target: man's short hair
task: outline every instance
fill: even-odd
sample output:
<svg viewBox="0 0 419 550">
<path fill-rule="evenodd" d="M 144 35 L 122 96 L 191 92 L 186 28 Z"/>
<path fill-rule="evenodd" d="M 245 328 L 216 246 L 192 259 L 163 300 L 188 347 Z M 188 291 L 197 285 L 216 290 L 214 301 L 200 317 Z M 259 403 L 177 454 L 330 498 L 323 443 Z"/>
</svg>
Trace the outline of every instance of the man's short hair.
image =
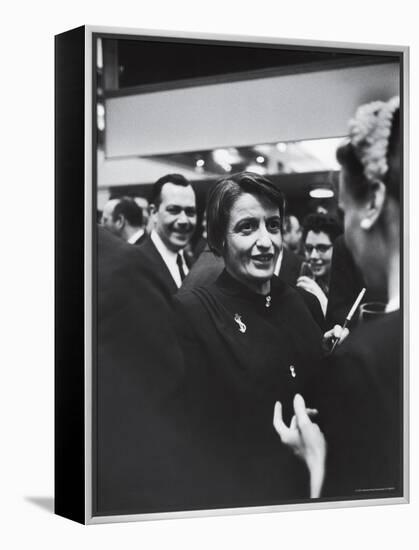
<svg viewBox="0 0 419 550">
<path fill-rule="evenodd" d="M 342 232 L 342 227 L 335 217 L 327 214 L 319 213 L 311 213 L 303 221 L 302 243 L 306 241 L 307 234 L 311 231 L 317 234 L 322 232 L 328 235 L 332 244 L 333 244 L 337 236 L 339 236 Z"/>
<path fill-rule="evenodd" d="M 161 192 L 162 188 L 166 183 L 170 183 L 181 186 L 186 187 L 190 186 L 191 184 L 183 175 L 174 173 L 175 174 L 168 174 L 158 179 L 154 184 L 152 190 L 151 201 L 157 209 L 161 201 Z"/>
<path fill-rule="evenodd" d="M 112 213 L 112 218 L 115 223 L 122 214 L 130 226 L 137 227 L 141 227 L 143 223 L 143 215 L 142 210 L 132 197 L 122 197 L 117 204 L 116 204 Z"/>
</svg>

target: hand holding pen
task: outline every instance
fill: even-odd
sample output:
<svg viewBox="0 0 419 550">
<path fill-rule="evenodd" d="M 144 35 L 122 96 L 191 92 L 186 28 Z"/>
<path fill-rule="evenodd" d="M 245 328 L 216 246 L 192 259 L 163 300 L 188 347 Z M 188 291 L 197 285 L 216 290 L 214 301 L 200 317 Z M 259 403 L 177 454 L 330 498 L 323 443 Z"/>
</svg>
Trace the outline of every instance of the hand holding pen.
<svg viewBox="0 0 419 550">
<path fill-rule="evenodd" d="M 331 337 L 332 346 L 329 352 L 331 354 L 342 339 L 346 336 L 348 332 L 347 327 L 360 304 L 367 289 L 363 288 L 356 299 L 345 319 L 342 327 L 340 327 L 337 324 L 333 330 L 326 334 L 334 333 L 336 328 L 339 327 L 340 331 L 340 335 L 338 336 L 335 335 Z"/>
</svg>

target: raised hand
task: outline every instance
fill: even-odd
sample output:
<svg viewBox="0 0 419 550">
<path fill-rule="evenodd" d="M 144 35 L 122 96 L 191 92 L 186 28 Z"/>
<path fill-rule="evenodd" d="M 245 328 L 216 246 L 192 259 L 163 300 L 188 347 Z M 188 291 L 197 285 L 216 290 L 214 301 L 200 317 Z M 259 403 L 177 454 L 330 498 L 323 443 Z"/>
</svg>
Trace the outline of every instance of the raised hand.
<svg viewBox="0 0 419 550">
<path fill-rule="evenodd" d="M 325 473 L 326 451 L 326 442 L 323 434 L 317 424 L 312 422 L 309 415 L 314 415 L 317 411 L 311 409 L 307 409 L 303 398 L 300 394 L 296 394 L 293 402 L 295 414 L 292 419 L 289 427 L 284 423 L 282 415 L 282 406 L 279 401 L 275 403 L 273 422 L 274 427 L 281 439 L 283 443 L 293 450 L 293 452 L 305 462 L 310 472 L 310 498 L 318 498 L 320 495 Z"/>
</svg>

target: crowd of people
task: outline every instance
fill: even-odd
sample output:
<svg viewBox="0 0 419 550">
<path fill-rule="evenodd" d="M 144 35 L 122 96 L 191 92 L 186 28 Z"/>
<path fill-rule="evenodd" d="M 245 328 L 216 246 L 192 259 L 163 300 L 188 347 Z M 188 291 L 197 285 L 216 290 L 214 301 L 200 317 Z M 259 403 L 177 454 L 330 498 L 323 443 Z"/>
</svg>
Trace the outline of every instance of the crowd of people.
<svg viewBox="0 0 419 550">
<path fill-rule="evenodd" d="M 167 174 L 154 183 L 150 203 L 135 197 L 112 198 L 104 207 L 98 232 L 97 385 L 97 507 L 110 513 L 250 506 L 302 501 L 308 498 L 364 498 L 401 495 L 402 485 L 402 329 L 399 308 L 400 220 L 400 119 L 398 98 L 361 106 L 350 124 L 348 141 L 336 151 L 341 168 L 339 202 L 344 224 L 326 212 L 313 212 L 301 221 L 286 212 L 285 196 L 268 178 L 248 171 L 227 176 L 211 187 L 205 210 L 206 229 L 195 251 L 190 244 L 199 221 L 194 186 L 180 174 Z M 362 288 L 366 289 L 364 301 L 386 302 L 385 310 L 371 322 L 353 321 L 342 329 L 346 316 Z"/>
</svg>

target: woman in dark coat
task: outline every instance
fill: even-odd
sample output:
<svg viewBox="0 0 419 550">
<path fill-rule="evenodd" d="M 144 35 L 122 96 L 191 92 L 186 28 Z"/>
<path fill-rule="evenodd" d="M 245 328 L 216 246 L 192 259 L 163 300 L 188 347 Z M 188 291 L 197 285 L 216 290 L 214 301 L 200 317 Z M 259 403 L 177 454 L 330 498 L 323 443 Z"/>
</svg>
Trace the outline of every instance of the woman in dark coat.
<svg viewBox="0 0 419 550">
<path fill-rule="evenodd" d="M 206 287 L 194 288 L 176 297 L 177 324 L 186 367 L 185 399 L 191 420 L 191 444 L 201 457 L 193 466 L 197 481 L 197 495 L 201 494 L 204 506 L 230 507 L 275 504 L 309 497 L 308 476 L 302 464 L 298 463 L 276 435 L 272 425 L 272 407 L 277 399 L 282 400 L 285 418 L 291 418 L 293 397 L 298 392 L 304 392 L 308 399 L 317 363 L 321 356 L 321 333 L 298 292 L 273 275 L 282 244 L 283 195 L 269 180 L 256 174 L 243 172 L 219 181 L 210 194 L 207 210 L 208 222 L 208 241 L 212 250 L 224 259 L 225 269 L 214 283 Z"/>
</svg>

